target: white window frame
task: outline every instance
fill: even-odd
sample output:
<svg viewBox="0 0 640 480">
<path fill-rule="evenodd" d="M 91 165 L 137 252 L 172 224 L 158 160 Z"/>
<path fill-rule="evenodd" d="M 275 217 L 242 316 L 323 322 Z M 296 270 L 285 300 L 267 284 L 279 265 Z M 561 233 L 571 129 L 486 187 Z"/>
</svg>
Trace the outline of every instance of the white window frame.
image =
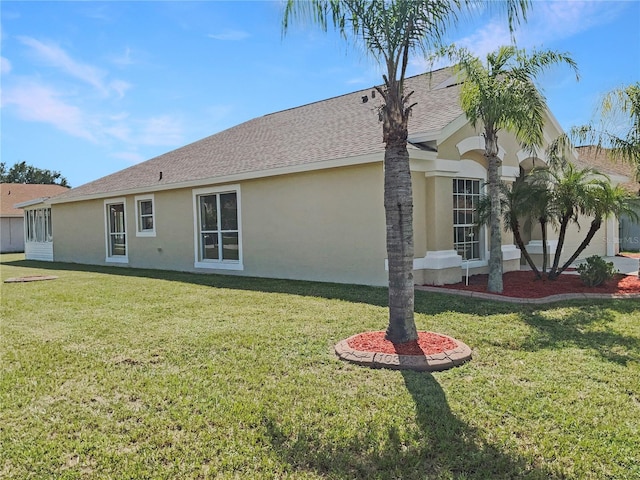
<svg viewBox="0 0 640 480">
<path fill-rule="evenodd" d="M 105 261 L 109 263 L 129 263 L 128 256 L 129 250 L 128 243 L 127 222 L 127 206 L 125 197 L 118 198 L 106 199 L 103 206 L 105 226 L 105 249 L 106 247 Z M 110 255 L 110 238 L 111 234 L 109 221 L 108 206 L 122 203 L 124 216 L 123 220 L 124 224 L 125 248 L 125 255 Z"/>
<path fill-rule="evenodd" d="M 478 242 L 478 250 L 479 258 L 465 259 L 463 255 L 462 264 L 463 268 L 467 268 L 467 263 L 470 268 L 473 268 L 488 265 L 488 257 L 486 249 L 486 228 L 481 225 L 478 229 L 478 239 L 471 242 Z M 460 180 L 465 181 L 469 180 L 470 181 L 479 183 L 479 187 L 478 200 L 485 192 L 485 180 L 483 179 L 470 177 L 453 177 L 452 180 L 456 181 Z M 458 225 L 454 221 L 453 226 L 453 240 L 454 250 L 458 251 L 455 246 L 456 245 L 455 236 L 455 230 Z M 452 183 L 452 197 L 454 198 L 456 194 L 453 191 L 453 181 Z M 451 213 L 456 212 L 455 202 Z"/>
<path fill-rule="evenodd" d="M 147 194 L 145 195 L 139 195 L 135 196 L 135 205 L 136 227 L 136 237 L 156 237 L 156 212 L 155 199 L 154 194 Z M 142 216 L 140 208 L 140 202 L 150 201 L 152 206 L 152 211 L 151 215 L 153 227 L 152 229 L 148 229 L 146 230 L 142 228 Z"/>
<path fill-rule="evenodd" d="M 25 243 L 53 243 L 51 208 L 49 207 L 38 207 L 40 208 L 26 209 L 24 212 L 24 239 Z"/>
<path fill-rule="evenodd" d="M 243 259 L 242 234 L 241 203 L 241 193 L 239 184 L 229 185 L 196 189 L 192 190 L 194 219 L 194 267 L 199 268 L 228 270 L 244 270 Z M 237 205 L 238 239 L 238 260 L 224 260 L 200 259 L 200 216 L 199 197 L 214 194 L 218 195 L 226 193 L 235 193 Z"/>
</svg>

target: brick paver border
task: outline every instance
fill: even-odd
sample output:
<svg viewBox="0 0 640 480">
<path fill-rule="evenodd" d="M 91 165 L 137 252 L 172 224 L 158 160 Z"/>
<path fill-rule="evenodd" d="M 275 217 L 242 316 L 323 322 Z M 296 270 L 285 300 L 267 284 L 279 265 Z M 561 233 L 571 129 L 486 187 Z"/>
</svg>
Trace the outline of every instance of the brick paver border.
<svg viewBox="0 0 640 480">
<path fill-rule="evenodd" d="M 500 301 L 510 303 L 533 304 L 543 304 L 569 300 L 604 299 L 636 299 L 640 298 L 640 294 L 634 293 L 622 293 L 618 294 L 598 293 L 571 293 L 559 294 L 538 298 L 527 298 L 513 297 L 502 295 L 465 290 L 461 290 L 430 286 L 415 286 L 416 290 L 429 292 L 471 297 L 479 299 Z"/>
<path fill-rule="evenodd" d="M 470 347 L 455 338 L 444 335 L 438 333 L 438 335 L 445 337 L 453 341 L 456 345 L 455 349 L 447 350 L 441 353 L 429 355 L 402 355 L 385 353 L 361 351 L 351 348 L 348 343 L 350 339 L 358 336 L 358 334 L 341 341 L 335 345 L 335 351 L 338 357 L 342 360 L 357 364 L 374 368 L 381 368 L 398 369 L 422 371 L 442 371 L 463 364 L 471 359 L 472 353 Z"/>
<path fill-rule="evenodd" d="M 21 283 L 37 281 L 49 280 L 53 280 L 59 278 L 58 276 L 48 275 L 34 275 L 32 276 L 14 277 L 4 280 L 4 283 Z"/>
</svg>

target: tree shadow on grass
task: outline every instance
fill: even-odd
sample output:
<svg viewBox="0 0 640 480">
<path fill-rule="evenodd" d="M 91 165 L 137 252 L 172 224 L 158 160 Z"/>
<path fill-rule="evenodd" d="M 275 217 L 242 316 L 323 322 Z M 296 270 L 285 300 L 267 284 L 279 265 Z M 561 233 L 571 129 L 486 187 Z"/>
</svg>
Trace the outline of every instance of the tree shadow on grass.
<svg viewBox="0 0 640 480">
<path fill-rule="evenodd" d="M 406 480 L 419 479 L 510 479 L 514 478 L 543 479 L 554 478 L 554 473 L 527 460 L 518 454 L 490 444 L 477 429 L 460 420 L 451 412 L 444 392 L 432 374 L 410 371 L 400 371 L 415 406 L 415 425 L 371 425 L 368 429 L 348 438 L 331 441 L 323 440 L 323 434 L 312 426 L 300 422 L 294 427 L 282 427 L 272 418 L 265 419 L 265 429 L 274 451 L 292 472 L 311 471 L 328 478 L 351 479 L 387 479 L 394 478 Z"/>
<path fill-rule="evenodd" d="M 608 360 L 623 364 L 631 360 L 639 360 L 640 340 L 614 331 L 605 325 L 613 321 L 612 311 L 627 315 L 640 317 L 640 300 L 634 299 L 602 300 L 573 300 L 559 303 L 536 305 L 517 304 L 475 299 L 453 295 L 417 291 L 415 298 L 415 313 L 427 315 L 436 315 L 448 312 L 472 315 L 477 317 L 518 313 L 523 322 L 534 328 L 535 333 L 517 347 L 527 350 L 554 349 L 572 346 L 593 350 Z M 200 285 L 209 287 L 314 297 L 372 305 L 386 308 L 388 304 L 388 288 L 345 284 L 278 279 L 133 268 L 118 266 L 105 266 L 65 263 L 20 260 L 2 263 L 6 265 L 43 270 L 88 272 L 154 279 Z M 559 320 L 545 316 L 544 312 L 555 309 L 559 306 L 572 308 L 570 315 Z M 592 328 L 595 323 L 599 323 L 599 328 Z"/>
<path fill-rule="evenodd" d="M 536 311 L 521 315 L 524 322 L 533 328 L 533 333 L 519 348 L 529 351 L 575 347 L 592 351 L 604 359 L 625 366 L 629 361 L 640 362 L 640 338 L 622 334 L 614 329 L 609 325 L 616 320 L 609 310 L 599 305 L 586 305 L 579 308 L 570 309 L 569 313 L 558 318 L 549 317 L 544 311 Z M 638 310 L 638 302 L 634 307 L 629 301 L 626 305 L 620 306 L 619 310 L 629 314 Z"/>
<path fill-rule="evenodd" d="M 324 298 L 331 300 L 340 300 L 383 307 L 388 307 L 388 289 L 384 287 L 322 282 L 254 277 L 235 275 L 229 275 L 132 268 L 125 266 L 111 266 L 20 260 L 1 263 L 4 265 L 41 270 L 85 272 L 156 279 L 213 287 L 269 293 L 277 293 Z M 486 314 L 506 313 L 514 311 L 515 305 L 492 301 L 475 301 L 471 302 L 469 298 L 452 295 L 423 292 L 416 292 L 415 312 L 428 315 L 451 311 L 473 314 Z"/>
</svg>

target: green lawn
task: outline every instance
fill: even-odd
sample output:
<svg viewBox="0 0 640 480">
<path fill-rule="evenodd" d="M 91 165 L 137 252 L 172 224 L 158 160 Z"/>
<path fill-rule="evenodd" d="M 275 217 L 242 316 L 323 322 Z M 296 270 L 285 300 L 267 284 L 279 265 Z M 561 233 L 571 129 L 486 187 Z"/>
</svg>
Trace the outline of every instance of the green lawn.
<svg viewBox="0 0 640 480">
<path fill-rule="evenodd" d="M 452 335 L 473 348 L 474 360 L 460 367 L 435 374 L 368 369 L 336 360 L 332 345 L 351 334 L 386 328 L 386 289 L 355 286 L 31 262 L 14 255 L 2 255 L 1 278 L 38 274 L 59 275 L 57 280 L 1 285 L 0 478 L 14 479 L 38 478 L 189 479 L 193 478 L 286 479 L 510 479 L 515 478 L 640 479 L 640 300 L 580 301 L 539 306 L 521 306 L 420 292 L 416 294 L 417 327 Z"/>
</svg>

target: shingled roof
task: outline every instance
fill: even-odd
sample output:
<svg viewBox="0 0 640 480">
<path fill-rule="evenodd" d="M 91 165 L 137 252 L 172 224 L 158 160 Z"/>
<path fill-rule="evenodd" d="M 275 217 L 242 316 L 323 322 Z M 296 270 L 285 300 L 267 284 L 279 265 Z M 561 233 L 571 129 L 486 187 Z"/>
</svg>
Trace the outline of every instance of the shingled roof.
<svg viewBox="0 0 640 480">
<path fill-rule="evenodd" d="M 56 202 L 71 201 L 98 197 L 182 187 L 189 185 L 213 183 L 235 176 L 262 172 L 266 175 L 275 170 L 306 166 L 331 160 L 346 159 L 383 152 L 382 127 L 378 120 L 377 108 L 381 103 L 380 94 L 372 98 L 371 88 L 256 118 L 175 150 L 73 189 L 56 198 Z M 409 125 L 410 134 L 438 131 L 460 116 L 462 112 L 458 104 L 459 90 L 450 80 L 453 74 L 451 69 L 442 69 L 406 79 L 405 91 L 414 91 L 411 101 L 416 102 Z M 362 102 L 366 94 L 368 101 Z"/>
<path fill-rule="evenodd" d="M 5 217 L 23 217 L 23 210 L 14 206 L 18 204 L 33 200 L 52 197 L 64 192 L 71 191 L 66 187 L 53 184 L 28 184 L 2 183 L 0 186 L 0 216 Z"/>
<path fill-rule="evenodd" d="M 619 184 L 630 192 L 640 194 L 640 184 L 634 180 L 634 168 L 628 163 L 611 157 L 608 150 L 591 145 L 577 147 L 578 157 L 577 164 L 581 167 L 589 167 L 611 177 L 618 177 L 624 180 Z"/>
</svg>

